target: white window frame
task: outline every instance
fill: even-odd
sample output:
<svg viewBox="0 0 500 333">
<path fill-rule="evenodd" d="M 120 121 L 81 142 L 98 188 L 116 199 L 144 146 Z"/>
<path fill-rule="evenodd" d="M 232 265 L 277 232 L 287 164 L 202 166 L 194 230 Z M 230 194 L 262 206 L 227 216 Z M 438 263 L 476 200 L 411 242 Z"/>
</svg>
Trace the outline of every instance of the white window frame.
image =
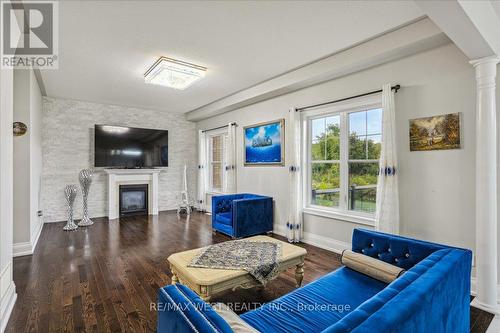
<svg viewBox="0 0 500 333">
<path fill-rule="evenodd" d="M 206 133 L 206 152 L 207 154 L 206 159 L 208 167 L 206 171 L 206 176 L 208 180 L 208 187 L 205 191 L 209 194 L 224 194 L 224 188 L 226 173 L 225 171 L 227 142 L 228 132 L 226 128 L 223 129 L 213 130 Z M 213 164 L 212 155 L 212 141 L 213 137 L 222 136 L 222 153 L 221 158 L 221 189 L 214 189 L 212 186 L 213 175 L 212 162 Z"/>
<path fill-rule="evenodd" d="M 378 94 L 357 99 L 333 104 L 329 106 L 325 106 L 303 112 L 302 118 L 303 126 L 303 139 L 304 147 L 302 159 L 303 163 L 303 183 L 304 213 L 324 217 L 336 219 L 365 225 L 374 226 L 375 222 L 375 214 L 355 211 L 348 209 L 348 196 L 349 178 L 348 169 L 349 163 L 360 161 L 365 163 L 378 162 L 378 160 L 349 160 L 349 114 L 372 109 L 382 108 L 381 99 L 381 95 Z M 312 142 L 311 138 L 312 126 L 312 120 L 336 115 L 340 116 L 341 137 L 340 140 L 340 190 L 339 207 L 327 207 L 312 204 L 312 170 L 311 149 Z"/>
</svg>

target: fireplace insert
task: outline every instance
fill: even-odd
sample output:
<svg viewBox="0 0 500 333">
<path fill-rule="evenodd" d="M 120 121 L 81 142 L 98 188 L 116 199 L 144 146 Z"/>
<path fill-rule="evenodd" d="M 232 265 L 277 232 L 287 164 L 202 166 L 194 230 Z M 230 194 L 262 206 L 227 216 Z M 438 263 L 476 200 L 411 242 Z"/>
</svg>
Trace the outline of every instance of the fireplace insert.
<svg viewBox="0 0 500 333">
<path fill-rule="evenodd" d="M 139 215 L 148 215 L 148 184 L 141 184 L 137 185 L 119 185 L 119 213 L 120 217 L 126 216 Z"/>
</svg>

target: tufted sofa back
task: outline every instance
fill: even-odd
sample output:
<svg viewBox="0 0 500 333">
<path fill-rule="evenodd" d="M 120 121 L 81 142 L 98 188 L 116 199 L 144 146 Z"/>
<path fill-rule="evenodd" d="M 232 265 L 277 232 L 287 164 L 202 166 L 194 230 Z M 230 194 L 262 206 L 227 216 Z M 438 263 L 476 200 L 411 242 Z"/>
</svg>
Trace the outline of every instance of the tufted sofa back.
<svg viewBox="0 0 500 333">
<path fill-rule="evenodd" d="M 445 246 L 438 244 L 382 233 L 364 229 L 354 229 L 352 240 L 352 250 L 378 259 L 391 264 L 408 270 L 435 251 L 446 248 Z"/>
<path fill-rule="evenodd" d="M 357 308 L 337 322 L 326 329 L 321 333 L 339 333 L 408 332 L 422 333 L 433 332 L 448 332 L 452 333 L 469 332 L 470 302 L 470 279 L 472 251 L 445 247 L 445 249 L 437 250 L 417 264 L 377 294 L 363 303 Z"/>
</svg>

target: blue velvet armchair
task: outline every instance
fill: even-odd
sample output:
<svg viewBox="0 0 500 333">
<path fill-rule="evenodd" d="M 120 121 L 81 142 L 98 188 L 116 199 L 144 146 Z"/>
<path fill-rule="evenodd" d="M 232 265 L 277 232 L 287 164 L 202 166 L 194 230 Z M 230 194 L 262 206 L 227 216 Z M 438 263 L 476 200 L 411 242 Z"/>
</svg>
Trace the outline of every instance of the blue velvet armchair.
<svg viewBox="0 0 500 333">
<path fill-rule="evenodd" d="M 253 194 L 244 193 L 242 194 L 221 195 L 212 197 L 212 228 L 217 231 L 235 238 L 241 238 L 273 231 L 273 201 L 271 197 L 257 195 Z"/>
</svg>

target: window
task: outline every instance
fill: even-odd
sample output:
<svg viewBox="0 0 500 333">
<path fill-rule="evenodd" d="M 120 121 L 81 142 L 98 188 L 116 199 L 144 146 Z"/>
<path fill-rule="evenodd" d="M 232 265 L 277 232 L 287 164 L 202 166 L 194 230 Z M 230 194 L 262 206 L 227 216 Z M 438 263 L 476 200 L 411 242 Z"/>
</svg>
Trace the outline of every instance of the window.
<svg viewBox="0 0 500 333">
<path fill-rule="evenodd" d="M 210 186 L 209 191 L 216 192 L 222 192 L 223 190 L 224 178 L 225 172 L 223 172 L 226 141 L 227 135 L 226 133 L 221 133 L 208 136 L 208 148 L 209 174 L 209 182 Z"/>
<path fill-rule="evenodd" d="M 375 213 L 376 191 L 381 144 L 382 110 L 378 104 L 367 107 L 321 111 L 307 118 L 308 131 L 307 158 L 308 206 L 313 208 L 369 217 Z"/>
</svg>

